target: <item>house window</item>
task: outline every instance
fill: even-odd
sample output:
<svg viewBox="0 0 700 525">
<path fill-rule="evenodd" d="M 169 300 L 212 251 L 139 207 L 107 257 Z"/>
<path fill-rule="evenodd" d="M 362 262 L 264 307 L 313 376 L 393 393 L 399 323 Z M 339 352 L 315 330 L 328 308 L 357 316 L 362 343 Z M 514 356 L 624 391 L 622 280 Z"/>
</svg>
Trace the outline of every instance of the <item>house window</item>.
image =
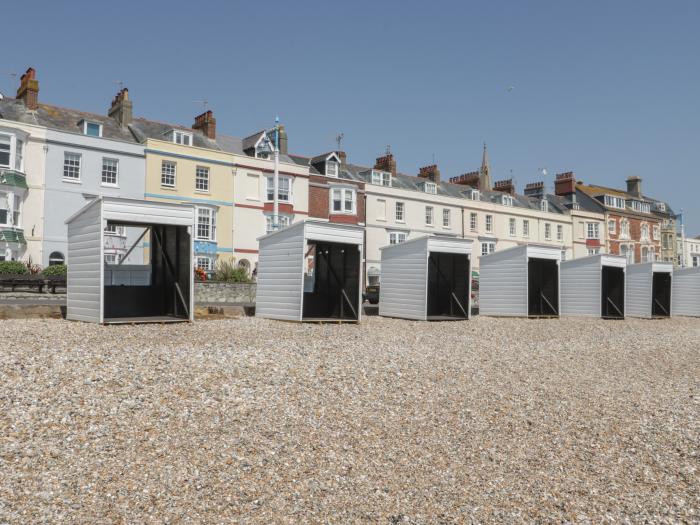
<svg viewBox="0 0 700 525">
<path fill-rule="evenodd" d="M 479 201 L 480 199 L 480 193 L 478 190 L 474 190 L 474 189 L 469 192 L 470 199 L 474 201 Z"/>
<path fill-rule="evenodd" d="M 15 166 L 15 170 L 22 171 L 23 167 L 23 144 L 24 144 L 22 140 L 16 139 L 16 147 Z"/>
<path fill-rule="evenodd" d="M 513 197 L 509 195 L 502 195 L 501 200 L 502 198 L 502 204 L 506 206 L 513 206 Z"/>
<path fill-rule="evenodd" d="M 692 257 L 692 265 L 693 267 L 697 267 L 700 266 L 700 256 L 695 255 L 693 256 Z"/>
<path fill-rule="evenodd" d="M 494 252 L 495 250 L 495 242 L 482 242 L 481 245 L 481 255 L 487 255 Z"/>
<path fill-rule="evenodd" d="M 81 154 L 65 152 L 64 157 L 63 178 L 67 180 L 80 181 Z"/>
<path fill-rule="evenodd" d="M 162 161 L 161 174 L 161 186 L 170 188 L 174 188 L 176 181 L 176 163 L 171 161 Z"/>
<path fill-rule="evenodd" d="M 49 266 L 57 265 L 61 265 L 65 263 L 65 257 L 63 253 L 55 251 L 56 252 L 51 252 L 50 256 L 49 257 Z"/>
<path fill-rule="evenodd" d="M 449 228 L 451 223 L 451 211 L 448 209 L 443 209 L 443 227 Z"/>
<path fill-rule="evenodd" d="M 653 232 L 654 240 L 659 240 L 660 236 L 660 229 L 658 225 L 654 225 L 653 228 Z"/>
<path fill-rule="evenodd" d="M 112 223 L 108 223 L 104 230 L 105 235 L 125 236 L 125 226 L 118 226 Z"/>
<path fill-rule="evenodd" d="M 422 184 L 424 192 L 430 194 L 436 194 L 437 192 L 437 186 L 435 183 L 431 182 L 423 182 Z"/>
<path fill-rule="evenodd" d="M 609 195 L 604 195 L 604 202 L 606 206 L 619 209 L 625 209 L 625 200 L 620 197 L 616 197 Z"/>
<path fill-rule="evenodd" d="M 472 231 L 476 231 L 477 229 L 478 221 L 478 217 L 477 213 L 471 211 L 470 216 L 470 230 Z"/>
<path fill-rule="evenodd" d="M 646 202 L 643 202 L 635 200 L 631 200 L 630 203 L 631 208 L 635 211 L 645 213 L 650 213 L 651 211 L 651 204 Z"/>
<path fill-rule="evenodd" d="M 433 224 L 433 207 L 431 206 L 426 206 L 425 211 L 425 221 L 426 225 L 428 225 L 432 226 Z"/>
<path fill-rule="evenodd" d="M 12 214 L 13 224 L 16 228 L 21 226 L 20 222 L 21 212 L 21 200 L 20 196 L 15 194 L 14 197 L 14 206 Z"/>
<path fill-rule="evenodd" d="M 23 165 L 23 140 L 17 139 L 14 135 L 4 134 L 0 134 L 0 167 L 9 168 L 14 167 L 15 170 L 22 171 Z"/>
<path fill-rule="evenodd" d="M 551 224 L 549 223 L 545 223 L 545 239 L 547 240 L 551 240 Z"/>
<path fill-rule="evenodd" d="M 356 205 L 356 193 L 354 189 L 348 188 L 332 188 L 331 193 L 331 209 L 333 213 L 337 213 L 354 214 Z"/>
<path fill-rule="evenodd" d="M 197 207 L 196 210 L 197 223 L 196 240 L 216 241 L 216 209 L 205 207 Z"/>
<path fill-rule="evenodd" d="M 587 225 L 587 239 L 598 239 L 600 238 L 599 231 L 599 224 L 597 223 L 588 222 Z"/>
<path fill-rule="evenodd" d="M 96 137 L 102 137 L 102 125 L 98 123 L 86 121 L 83 121 L 83 133 L 86 135 Z"/>
<path fill-rule="evenodd" d="M 102 158 L 102 171 L 101 180 L 103 185 L 113 186 L 117 186 L 118 180 L 118 159 Z"/>
<path fill-rule="evenodd" d="M 648 224 L 643 224 L 641 227 L 641 239 L 644 240 L 649 240 L 649 228 Z"/>
<path fill-rule="evenodd" d="M 397 244 L 405 242 L 407 238 L 407 233 L 405 232 L 389 232 L 389 244 Z"/>
<path fill-rule="evenodd" d="M 491 215 L 486 215 L 485 218 L 485 226 L 486 232 L 491 233 L 493 230 L 493 216 Z"/>
<path fill-rule="evenodd" d="M 291 202 L 291 177 L 279 176 L 278 179 L 278 200 L 284 202 Z M 267 182 L 267 201 L 274 201 L 274 176 L 269 176 L 266 178 Z"/>
<path fill-rule="evenodd" d="M 614 220 L 609 220 L 608 223 L 608 229 L 609 233 L 615 234 L 616 232 L 616 221 Z"/>
<path fill-rule="evenodd" d="M 205 256 L 196 256 L 196 265 L 197 269 L 207 272 L 212 271 L 213 267 L 213 262 L 211 257 Z"/>
<path fill-rule="evenodd" d="M 563 225 L 557 225 L 557 240 L 559 241 L 563 241 Z"/>
<path fill-rule="evenodd" d="M 291 224 L 291 217 L 287 215 L 278 214 L 278 229 L 285 228 Z M 270 233 L 274 231 L 274 227 L 273 222 L 274 216 L 269 213 L 266 217 L 266 233 Z"/>
<path fill-rule="evenodd" d="M 0 134 L 0 166 L 8 168 L 11 166 L 11 136 L 9 135 Z"/>
<path fill-rule="evenodd" d="M 108 264 L 113 265 L 118 263 L 120 259 L 119 255 L 115 253 L 106 253 L 104 256 L 104 260 L 106 264 Z"/>
<path fill-rule="evenodd" d="M 523 220 L 523 236 L 527 238 L 528 236 L 529 238 L 529 220 Z"/>
<path fill-rule="evenodd" d="M 198 191 L 209 192 L 209 168 L 207 167 L 197 166 L 196 168 L 195 189 Z"/>
<path fill-rule="evenodd" d="M 596 255 L 600 253 L 600 249 L 598 248 L 589 248 L 587 251 L 587 252 L 589 256 L 594 255 Z"/>
<path fill-rule="evenodd" d="M 510 218 L 509 221 L 509 235 L 514 237 L 515 235 L 516 237 L 516 219 L 514 218 Z"/>
<path fill-rule="evenodd" d="M 193 134 L 181 131 L 173 130 L 173 142 L 177 144 L 188 146 L 192 146 L 192 135 Z"/>
<path fill-rule="evenodd" d="M 546 212 L 548 212 L 549 208 L 549 204 L 547 200 L 543 199 L 540 204 L 541 211 Z"/>
<path fill-rule="evenodd" d="M 391 186 L 391 173 L 389 172 L 380 171 L 376 170 L 372 170 L 371 175 L 371 183 L 376 185 L 387 186 Z"/>
<path fill-rule="evenodd" d="M 8 197 L 10 196 L 6 193 L 0 193 L 0 225 L 6 226 L 10 226 L 12 225 L 8 222 L 11 217 L 10 213 L 9 208 L 10 207 Z"/>
<path fill-rule="evenodd" d="M 404 222 L 405 212 L 404 214 L 404 209 L 405 207 L 403 202 L 396 202 L 395 207 L 395 218 L 396 222 Z"/>
<path fill-rule="evenodd" d="M 328 160 L 325 165 L 326 171 L 326 176 L 334 177 L 338 177 L 338 164 L 336 161 Z"/>
<path fill-rule="evenodd" d="M 621 233 L 621 237 L 625 238 L 629 238 L 630 233 L 629 226 L 629 222 L 625 219 L 623 219 L 620 224 Z"/>
<path fill-rule="evenodd" d="M 648 253 L 648 248 L 646 247 L 642 247 L 641 252 L 641 262 L 643 263 L 648 262 L 649 258 Z"/>
</svg>

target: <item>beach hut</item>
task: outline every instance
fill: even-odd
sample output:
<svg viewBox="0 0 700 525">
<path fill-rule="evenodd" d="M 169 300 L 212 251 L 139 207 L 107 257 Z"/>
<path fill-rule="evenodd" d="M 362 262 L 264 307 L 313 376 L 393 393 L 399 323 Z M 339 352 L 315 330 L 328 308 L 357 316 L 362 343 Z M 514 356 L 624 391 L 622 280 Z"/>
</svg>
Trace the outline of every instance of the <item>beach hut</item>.
<svg viewBox="0 0 700 525">
<path fill-rule="evenodd" d="M 192 230 L 194 223 L 194 209 L 192 205 L 176 204 L 107 197 L 102 197 L 94 200 L 66 220 L 68 241 L 67 308 L 67 319 L 99 323 L 173 322 L 193 320 L 193 249 Z M 115 226 L 133 228 L 141 232 L 122 260 L 126 260 L 134 248 L 148 246 L 144 251 L 144 264 L 106 264 L 105 259 L 105 237 Z"/>
<path fill-rule="evenodd" d="M 690 268 L 678 269 L 673 272 L 672 295 L 672 306 L 671 311 L 672 315 L 685 316 L 700 317 L 700 267 L 694 267 Z"/>
<path fill-rule="evenodd" d="M 650 262 L 630 265 L 627 266 L 626 298 L 626 314 L 631 317 L 654 318 L 670 317 L 671 311 L 671 305 L 673 265 L 667 262 Z"/>
<path fill-rule="evenodd" d="M 559 316 L 560 288 L 559 268 L 561 257 L 561 250 L 555 247 L 533 244 L 524 244 L 482 256 L 480 260 L 479 313 L 483 315 L 498 316 L 510 316 L 555 317 Z"/>
<path fill-rule="evenodd" d="M 379 315 L 399 318 L 423 320 L 451 320 L 468 319 L 471 315 L 471 264 L 472 240 L 437 236 L 423 236 L 400 243 L 381 247 L 381 275 L 380 282 Z"/>
<path fill-rule="evenodd" d="M 362 296 L 361 291 L 364 229 L 360 226 L 323 222 L 307 219 L 259 238 L 259 252 L 256 299 L 256 316 L 273 319 L 296 321 L 337 321 L 358 322 L 361 317 Z"/>
<path fill-rule="evenodd" d="M 624 319 L 625 279 L 626 258 L 619 256 L 600 254 L 567 261 L 560 263 L 561 283 L 561 315 L 566 316 L 582 316 L 613 319 Z"/>
</svg>

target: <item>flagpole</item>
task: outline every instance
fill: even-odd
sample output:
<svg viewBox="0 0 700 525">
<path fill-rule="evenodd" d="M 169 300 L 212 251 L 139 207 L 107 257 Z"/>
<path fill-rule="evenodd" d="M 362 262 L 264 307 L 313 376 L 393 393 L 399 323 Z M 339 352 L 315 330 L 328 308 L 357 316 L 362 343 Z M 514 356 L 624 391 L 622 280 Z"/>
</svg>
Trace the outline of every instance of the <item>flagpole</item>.
<svg viewBox="0 0 700 525">
<path fill-rule="evenodd" d="M 274 156 L 274 180 L 273 185 L 274 189 L 273 210 L 273 230 L 279 230 L 279 202 L 278 198 L 279 184 L 279 117 L 275 117 L 275 133 Z"/>
</svg>

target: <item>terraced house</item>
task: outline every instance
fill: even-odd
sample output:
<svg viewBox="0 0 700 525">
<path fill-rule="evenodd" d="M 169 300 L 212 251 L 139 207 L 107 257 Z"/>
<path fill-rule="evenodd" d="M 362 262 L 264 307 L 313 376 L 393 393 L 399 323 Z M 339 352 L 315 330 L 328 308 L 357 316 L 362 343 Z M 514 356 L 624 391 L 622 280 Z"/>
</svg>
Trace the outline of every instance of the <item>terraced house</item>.
<svg viewBox="0 0 700 525">
<path fill-rule="evenodd" d="M 12 219 L 15 229 L 27 231 L 27 256 L 44 266 L 66 262 L 67 242 L 65 220 L 97 196 L 119 196 L 129 198 L 144 199 L 144 149 L 128 128 L 128 122 L 121 113 L 110 111 L 108 115 L 100 115 L 41 103 L 39 99 L 39 85 L 35 70 L 30 69 L 22 76 L 16 99 L 3 99 L 0 104 L 1 125 L 20 129 L 11 140 L 12 160 L 16 172 L 26 165 L 27 175 L 26 203 L 22 191 L 14 193 L 13 199 L 7 198 L 8 214 L 19 214 Z M 124 231 L 115 229 L 111 234 L 109 245 L 105 247 L 106 256 L 113 261 L 126 254 L 129 239 Z M 7 179 L 19 183 L 24 178 L 21 173 Z M 134 259 L 143 256 L 136 251 L 131 254 Z M 24 241 L 18 234 L 15 238 Z"/>
</svg>

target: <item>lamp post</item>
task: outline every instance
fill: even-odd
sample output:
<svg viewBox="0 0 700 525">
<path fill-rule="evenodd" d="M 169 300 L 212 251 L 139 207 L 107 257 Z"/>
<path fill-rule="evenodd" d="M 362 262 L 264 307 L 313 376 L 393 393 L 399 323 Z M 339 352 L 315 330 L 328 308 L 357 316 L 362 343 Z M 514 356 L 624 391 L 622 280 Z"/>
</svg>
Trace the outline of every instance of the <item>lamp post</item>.
<svg viewBox="0 0 700 525">
<path fill-rule="evenodd" d="M 274 175 L 273 186 L 274 190 L 273 209 L 273 230 L 276 231 L 279 229 L 279 202 L 278 198 L 279 184 L 279 118 L 278 115 L 275 119 L 275 125 L 274 132 L 275 130 L 274 147 Z"/>
</svg>

